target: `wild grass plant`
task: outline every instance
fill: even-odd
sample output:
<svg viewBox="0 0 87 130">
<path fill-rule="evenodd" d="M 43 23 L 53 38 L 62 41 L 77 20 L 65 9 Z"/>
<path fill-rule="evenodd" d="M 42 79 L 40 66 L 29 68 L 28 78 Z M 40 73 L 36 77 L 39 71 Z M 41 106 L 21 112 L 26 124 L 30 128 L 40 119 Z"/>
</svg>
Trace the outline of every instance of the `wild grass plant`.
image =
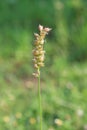
<svg viewBox="0 0 87 130">
<path fill-rule="evenodd" d="M 38 25 L 40 26 L 38 27 L 40 32 L 40 34 L 34 33 L 35 37 L 35 39 L 34 43 L 35 47 L 33 51 L 33 53 L 34 59 L 33 57 L 34 67 L 35 67 L 37 72 L 32 74 L 36 77 L 38 77 L 38 96 L 39 106 L 39 110 L 40 124 L 40 130 L 42 130 L 42 105 L 41 101 L 42 103 L 41 96 L 41 92 L 40 77 L 40 68 L 43 67 L 44 67 L 44 61 L 45 57 L 44 53 L 45 55 L 44 44 L 45 37 L 51 29 L 50 28 L 46 28 L 45 26 L 45 29 L 42 25 Z"/>
</svg>

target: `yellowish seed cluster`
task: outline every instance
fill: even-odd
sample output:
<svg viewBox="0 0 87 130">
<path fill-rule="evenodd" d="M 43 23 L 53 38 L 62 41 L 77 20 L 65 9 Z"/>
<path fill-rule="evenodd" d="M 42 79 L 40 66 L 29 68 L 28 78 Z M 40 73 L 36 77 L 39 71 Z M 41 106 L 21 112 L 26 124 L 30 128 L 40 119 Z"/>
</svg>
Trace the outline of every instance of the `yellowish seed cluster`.
<svg viewBox="0 0 87 130">
<path fill-rule="evenodd" d="M 35 39 L 34 43 L 35 49 L 34 47 L 33 54 L 34 58 L 33 59 L 35 69 L 36 67 L 37 73 L 33 73 L 34 76 L 38 77 L 40 74 L 39 70 L 41 66 L 42 68 L 44 65 L 44 60 L 45 56 L 44 58 L 45 51 L 43 47 L 44 43 L 45 36 L 46 36 L 51 29 L 46 27 L 44 29 L 42 25 L 38 25 L 40 26 L 38 27 L 40 32 L 40 34 L 34 33 Z"/>
</svg>

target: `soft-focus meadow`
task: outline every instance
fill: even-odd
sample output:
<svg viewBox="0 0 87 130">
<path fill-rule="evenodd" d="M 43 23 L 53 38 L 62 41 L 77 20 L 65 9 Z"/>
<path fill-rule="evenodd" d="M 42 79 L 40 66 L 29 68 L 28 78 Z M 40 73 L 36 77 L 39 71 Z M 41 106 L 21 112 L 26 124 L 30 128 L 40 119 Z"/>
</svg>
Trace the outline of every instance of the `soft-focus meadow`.
<svg viewBox="0 0 87 130">
<path fill-rule="evenodd" d="M 43 130 L 87 130 L 87 0 L 31 0 L 0 0 L 0 130 L 38 130 L 38 124 L 39 120 L 38 113 L 37 83 L 37 79 L 32 76 L 34 70 L 32 62 L 32 53 L 34 37 L 33 34 L 34 32 L 38 32 L 38 25 L 40 24 L 52 28 L 52 30 L 46 39 L 45 44 L 46 55 L 45 62 L 45 67 L 41 69 L 41 76 L 42 96 L 43 118 Z"/>
</svg>

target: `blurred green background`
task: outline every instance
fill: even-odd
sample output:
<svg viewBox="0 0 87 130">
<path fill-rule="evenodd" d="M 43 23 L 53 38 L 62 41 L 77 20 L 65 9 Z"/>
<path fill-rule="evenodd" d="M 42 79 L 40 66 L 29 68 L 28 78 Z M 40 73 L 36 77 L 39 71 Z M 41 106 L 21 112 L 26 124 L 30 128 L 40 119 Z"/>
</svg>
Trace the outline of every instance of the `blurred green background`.
<svg viewBox="0 0 87 130">
<path fill-rule="evenodd" d="M 0 0 L 0 130 L 38 130 L 38 111 L 37 84 L 37 79 L 32 76 L 34 70 L 32 62 L 32 53 L 34 37 L 33 34 L 34 32 L 38 32 L 38 25 L 40 24 L 52 28 L 52 30 L 46 39 L 45 46 L 46 53 L 45 66 L 41 71 L 42 100 L 43 114 L 43 130 L 87 130 L 87 0 Z"/>
</svg>

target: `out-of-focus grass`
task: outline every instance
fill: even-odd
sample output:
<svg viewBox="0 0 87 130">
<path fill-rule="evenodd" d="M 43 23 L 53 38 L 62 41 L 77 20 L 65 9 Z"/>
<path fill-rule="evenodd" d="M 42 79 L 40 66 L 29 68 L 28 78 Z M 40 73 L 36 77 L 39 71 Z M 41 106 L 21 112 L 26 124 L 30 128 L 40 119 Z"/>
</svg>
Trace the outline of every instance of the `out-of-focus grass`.
<svg viewBox="0 0 87 130">
<path fill-rule="evenodd" d="M 52 67 L 50 71 L 52 77 L 49 78 L 49 73 L 47 78 L 46 81 L 44 76 L 41 83 L 42 85 L 42 91 L 43 119 L 43 125 L 44 129 L 51 130 L 59 130 L 57 129 L 64 130 L 82 130 L 86 127 L 87 117 L 87 108 L 86 110 L 87 104 L 87 87 L 86 89 L 87 81 L 87 63 L 81 64 L 75 64 L 70 66 L 70 65 L 65 62 L 64 63 L 64 59 L 60 59 L 59 58 L 60 62 L 54 61 L 55 63 L 55 70 L 53 66 Z M 33 130 L 38 130 L 38 109 L 37 88 L 37 80 L 32 77 L 32 75 L 30 78 L 30 74 L 22 77 L 20 73 L 21 71 L 20 72 L 21 66 L 17 71 L 16 69 L 13 62 L 9 61 L 3 61 L 0 65 L 0 129 L 3 130 L 26 130 L 30 129 Z M 26 70 L 30 73 L 27 68 L 26 66 L 24 70 L 26 75 Z M 23 63 L 26 64 L 27 67 L 27 64 L 28 63 Z"/>
<path fill-rule="evenodd" d="M 78 0 L 76 1 L 72 0 L 68 1 L 62 0 L 46 0 L 42 1 L 38 0 L 37 1 L 21 0 L 1 0 L 0 3 L 0 130 L 38 130 L 38 111 L 37 88 L 37 80 L 31 76 L 33 71 L 32 68 L 32 42 L 34 30 L 38 30 L 37 29 L 38 24 L 42 24 L 51 27 L 52 31 L 48 37 L 47 43 L 45 47 L 46 49 L 46 66 L 41 71 L 42 75 L 41 83 L 42 87 L 43 107 L 43 124 L 44 130 L 86 130 L 87 128 L 87 35 L 86 37 L 87 31 L 87 0 Z M 73 63 L 67 63 L 71 61 Z"/>
</svg>

